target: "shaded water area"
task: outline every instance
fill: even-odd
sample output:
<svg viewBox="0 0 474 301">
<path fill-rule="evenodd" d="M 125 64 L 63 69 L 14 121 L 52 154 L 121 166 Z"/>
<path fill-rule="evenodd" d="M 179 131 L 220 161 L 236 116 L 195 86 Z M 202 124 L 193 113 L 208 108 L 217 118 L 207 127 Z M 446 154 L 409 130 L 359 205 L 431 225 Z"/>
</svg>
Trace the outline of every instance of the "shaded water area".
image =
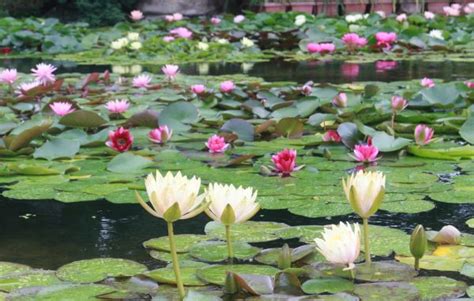
<svg viewBox="0 0 474 301">
<path fill-rule="evenodd" d="M 316 83 L 332 83 L 336 84 L 355 81 L 398 81 L 416 79 L 427 77 L 440 79 L 448 81 L 455 80 L 463 80 L 472 78 L 472 70 L 474 70 L 474 62 L 460 62 L 446 61 L 440 62 L 408 61 L 379 61 L 372 63 L 364 63 L 358 64 L 335 60 L 304 62 L 289 62 L 281 60 L 273 60 L 268 62 L 250 63 L 201 63 L 180 65 L 182 73 L 189 75 L 226 75 L 244 73 L 254 77 L 260 77 L 268 81 L 291 81 L 302 83 L 312 80 Z M 69 73 L 76 72 L 80 73 L 101 72 L 106 70 L 121 71 L 133 69 L 139 72 L 147 72 L 160 74 L 161 65 L 145 65 L 129 68 L 122 66 L 98 65 L 79 65 L 73 62 L 63 61 L 47 61 L 58 67 L 58 73 Z M 29 73 L 33 65 L 44 61 L 39 59 L 1 59 L 3 68 L 16 68 L 19 72 Z"/>
<path fill-rule="evenodd" d="M 1 260 L 27 264 L 37 267 L 55 269 L 64 264 L 77 260 L 98 257 L 118 257 L 132 259 L 146 264 L 151 267 L 157 266 L 157 261 L 151 258 L 142 246 L 142 242 L 151 238 L 166 235 L 166 225 L 163 221 L 153 217 L 140 206 L 131 204 L 116 205 L 105 201 L 66 204 L 54 201 L 24 201 L 1 199 L 0 204 L 0 254 Z M 436 208 L 428 212 L 413 214 L 397 214 L 381 211 L 371 218 L 371 224 L 386 225 L 410 232 L 419 222 L 429 228 L 439 230 L 444 224 L 455 224 L 461 232 L 473 232 L 463 222 L 474 215 L 474 206 L 453 204 L 436 203 Z M 330 218 L 308 218 L 292 214 L 285 210 L 261 210 L 253 220 L 282 222 L 291 225 L 319 225 L 344 221 L 360 222 L 359 218 L 353 215 Z M 204 233 L 204 226 L 210 220 L 204 213 L 190 220 L 178 221 L 176 227 L 177 234 L 193 233 L 197 234 Z M 262 244 L 266 247 L 281 247 L 281 241 Z M 295 240 L 291 240 L 293 246 L 299 243 Z"/>
</svg>

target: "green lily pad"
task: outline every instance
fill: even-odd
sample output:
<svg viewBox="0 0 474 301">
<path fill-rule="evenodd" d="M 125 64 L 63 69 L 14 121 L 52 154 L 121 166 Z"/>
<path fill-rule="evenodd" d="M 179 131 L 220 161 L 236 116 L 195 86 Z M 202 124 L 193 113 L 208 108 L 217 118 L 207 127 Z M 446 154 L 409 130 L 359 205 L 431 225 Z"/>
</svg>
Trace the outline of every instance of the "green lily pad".
<svg viewBox="0 0 474 301">
<path fill-rule="evenodd" d="M 165 251 L 151 250 L 149 253 L 149 255 L 153 258 L 167 263 L 171 263 L 173 259 L 171 253 Z M 187 260 L 185 261 L 191 260 L 194 258 L 190 256 L 189 253 L 178 253 L 178 260 L 180 261 L 182 261 Z"/>
<path fill-rule="evenodd" d="M 241 264 L 243 265 L 214 265 L 207 267 L 199 269 L 197 273 L 198 277 L 203 280 L 209 283 L 220 285 L 224 284 L 227 272 L 233 272 L 238 274 L 242 274 L 263 275 L 274 276 L 280 270 L 270 266 L 260 265 Z"/>
<path fill-rule="evenodd" d="M 464 295 L 467 288 L 467 286 L 464 282 L 455 280 L 450 278 L 440 276 L 442 277 L 420 277 L 413 279 L 410 283 L 416 287 L 420 293 L 421 297 L 421 300 L 446 300 L 460 297 Z"/>
<path fill-rule="evenodd" d="M 203 261 L 214 262 L 218 262 L 226 260 L 228 257 L 228 250 L 226 242 L 214 241 L 207 241 L 196 244 L 192 246 L 189 252 L 191 256 Z M 233 242 L 232 245 L 234 257 L 241 260 L 247 260 L 252 258 L 260 252 L 260 249 L 252 246 L 244 242 Z"/>
<path fill-rule="evenodd" d="M 209 237 L 205 235 L 189 234 L 174 235 L 176 245 L 176 249 L 178 253 L 184 253 L 189 252 L 190 248 L 196 244 L 202 241 L 209 239 Z M 166 251 L 170 253 L 170 248 L 168 236 L 162 236 L 164 237 L 154 238 L 146 241 L 142 244 L 146 248 Z"/>
<path fill-rule="evenodd" d="M 60 158 L 71 158 L 75 156 L 79 152 L 80 146 L 80 142 L 72 140 L 56 138 L 49 141 L 44 144 L 34 152 L 33 157 L 36 158 L 43 158 L 48 160 L 52 160 Z"/>
<path fill-rule="evenodd" d="M 19 289 L 24 288 L 38 286 L 47 286 L 57 284 L 62 282 L 56 275 L 54 271 L 36 270 L 31 270 L 23 273 L 17 273 L 9 274 L 5 276 L 0 278 L 0 290 L 8 292 Z"/>
<path fill-rule="evenodd" d="M 59 284 L 57 285 L 47 286 L 38 291 L 32 292 L 31 294 L 19 292 L 11 294 L 12 300 L 23 301 L 50 301 L 75 300 L 91 300 L 96 299 L 97 296 L 110 293 L 115 291 L 115 289 L 109 286 L 98 284 L 77 285 L 71 284 Z"/>
<path fill-rule="evenodd" d="M 474 297 L 474 286 L 469 286 L 467 290 L 466 291 L 467 295 L 472 298 Z"/>
<path fill-rule="evenodd" d="M 31 270 L 32 268 L 26 265 L 8 262 L 0 262 L 0 277 L 6 276 L 7 275 L 11 273 L 22 273 Z"/>
<path fill-rule="evenodd" d="M 465 263 L 462 268 L 461 267 L 460 273 L 471 278 L 474 278 L 474 260 L 473 263 Z"/>
<path fill-rule="evenodd" d="M 137 172 L 151 165 L 153 163 L 150 159 L 127 152 L 118 155 L 111 160 L 107 166 L 107 169 L 112 172 L 119 173 L 132 173 Z"/>
<path fill-rule="evenodd" d="M 327 278 L 311 279 L 303 283 L 301 289 L 307 294 L 333 293 L 348 291 L 352 291 L 354 288 L 353 282 L 343 278 L 333 277 L 331 278 Z"/>
<path fill-rule="evenodd" d="M 377 301 L 387 299 L 389 295 L 390 301 L 414 301 L 419 300 L 420 295 L 416 287 L 413 285 L 406 282 L 379 282 L 377 283 L 359 284 L 355 286 L 354 293 L 359 296 L 361 300 L 368 301 Z"/>
<path fill-rule="evenodd" d="M 470 228 L 474 228 L 474 218 L 472 218 L 468 220 L 467 219 L 466 223 Z"/>
<path fill-rule="evenodd" d="M 184 299 L 184 301 L 218 301 L 222 300 L 222 299 L 216 296 L 199 292 L 193 290 L 189 290 L 186 295 Z"/>
<path fill-rule="evenodd" d="M 270 222 L 258 222 L 250 221 L 245 223 L 233 225 L 231 227 L 231 237 L 232 241 L 242 241 L 251 243 L 254 242 L 263 242 L 275 240 L 279 238 L 277 231 L 282 229 L 288 227 L 288 225 L 282 223 Z M 225 241 L 225 228 L 222 224 L 213 221 L 206 224 L 205 229 L 206 234 L 211 237 L 220 239 Z"/>
<path fill-rule="evenodd" d="M 90 259 L 77 261 L 64 265 L 57 270 L 57 275 L 61 280 L 77 283 L 91 283 L 103 280 L 109 277 L 132 276 L 145 272 L 147 269 L 144 265 L 130 260 L 113 258 L 97 258 L 95 259 Z"/>
<path fill-rule="evenodd" d="M 355 275 L 356 279 L 366 281 L 372 282 L 387 281 L 406 281 L 415 277 L 417 273 L 412 266 L 410 266 L 393 261 L 380 261 L 378 262 L 373 262 L 370 267 L 363 263 L 356 265 L 356 271 Z"/>
<path fill-rule="evenodd" d="M 144 274 L 148 277 L 160 283 L 176 284 L 174 269 L 171 267 L 165 267 L 167 268 L 162 268 L 150 271 Z M 207 283 L 201 279 L 197 277 L 197 270 L 201 267 L 187 267 L 183 266 L 185 267 L 180 267 L 181 276 L 184 285 L 191 286 L 203 286 Z"/>
</svg>

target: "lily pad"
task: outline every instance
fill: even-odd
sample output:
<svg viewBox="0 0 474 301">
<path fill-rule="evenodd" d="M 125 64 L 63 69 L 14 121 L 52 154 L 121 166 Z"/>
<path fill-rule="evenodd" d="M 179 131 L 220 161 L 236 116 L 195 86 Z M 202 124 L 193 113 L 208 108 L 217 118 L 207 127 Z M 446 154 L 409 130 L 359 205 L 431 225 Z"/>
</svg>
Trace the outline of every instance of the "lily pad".
<svg viewBox="0 0 474 301">
<path fill-rule="evenodd" d="M 26 265 L 8 262 L 0 262 L 0 277 L 2 277 L 11 273 L 22 273 L 31 270 L 32 268 Z"/>
<path fill-rule="evenodd" d="M 377 301 L 386 299 L 389 297 L 391 301 L 414 301 L 419 300 L 420 295 L 416 287 L 413 285 L 406 282 L 377 282 L 379 283 L 357 284 L 353 292 L 357 295 L 364 301 Z"/>
<path fill-rule="evenodd" d="M 162 268 L 150 271 L 145 273 L 144 275 L 160 283 L 176 284 L 174 269 L 171 267 L 165 267 L 167 268 Z M 203 286 L 207 283 L 201 279 L 197 277 L 197 271 L 200 267 L 181 267 L 180 269 L 182 280 L 184 285 L 191 286 Z"/>
<path fill-rule="evenodd" d="M 107 166 L 107 169 L 112 172 L 119 173 L 132 173 L 137 172 L 151 165 L 152 161 L 147 158 L 127 152 L 120 154 L 115 157 L 111 160 Z"/>
<path fill-rule="evenodd" d="M 208 239 L 209 237 L 205 235 L 189 234 L 180 234 L 175 236 L 176 249 L 178 253 L 184 253 L 188 252 L 194 245 L 200 242 Z M 154 238 L 146 241 L 142 244 L 146 248 L 166 251 L 170 253 L 170 248 L 168 236 L 162 236 L 164 237 Z"/>
<path fill-rule="evenodd" d="M 467 286 L 464 282 L 455 280 L 447 277 L 439 276 L 441 277 L 420 277 L 413 279 L 410 283 L 416 287 L 420 293 L 421 300 L 445 300 L 460 297 L 464 295 L 467 288 Z"/>
<path fill-rule="evenodd" d="M 24 288 L 38 286 L 47 286 L 57 284 L 62 282 L 56 275 L 54 271 L 36 270 L 31 270 L 21 273 L 9 274 L 5 276 L 0 278 L 0 291 L 4 291 L 8 292 L 19 289 Z"/>
<path fill-rule="evenodd" d="M 333 293 L 352 291 L 354 288 L 353 282 L 343 278 L 333 277 L 331 278 L 327 278 L 311 279 L 303 283 L 302 290 L 307 294 Z"/>
<path fill-rule="evenodd" d="M 226 260 L 228 257 L 228 250 L 226 242 L 212 241 L 206 241 L 194 245 L 189 251 L 191 256 L 203 261 L 214 262 L 218 262 Z M 252 246 L 244 242 L 236 242 L 232 243 L 234 258 L 242 260 L 246 260 L 252 258 L 259 253 L 260 249 Z"/>
<path fill-rule="evenodd" d="M 245 223 L 233 225 L 231 228 L 231 237 L 232 241 L 257 242 L 263 242 L 275 240 L 279 238 L 277 231 L 288 227 L 288 225 L 282 223 L 270 222 L 258 222 L 250 221 Z M 220 239 L 225 241 L 225 227 L 220 223 L 212 221 L 206 224 L 205 229 L 206 234 L 211 237 Z"/>
<path fill-rule="evenodd" d="M 75 285 L 73 284 L 60 284 L 56 285 L 48 286 L 36 291 L 35 291 L 30 294 L 19 291 L 11 294 L 12 300 L 23 301 L 49 301 L 72 300 L 71 297 L 75 300 L 91 300 L 96 299 L 97 296 L 113 292 L 115 289 L 109 286 L 98 284 Z"/>
<path fill-rule="evenodd" d="M 80 142 L 72 140 L 55 138 L 47 142 L 37 149 L 33 155 L 34 158 L 43 158 L 48 160 L 52 160 L 60 158 L 71 158 L 79 152 L 80 146 Z"/>
<path fill-rule="evenodd" d="M 243 264 L 241 265 L 215 265 L 199 269 L 197 273 L 198 277 L 203 280 L 209 283 L 220 285 L 224 284 L 227 272 L 233 272 L 237 274 L 241 274 L 262 275 L 274 276 L 280 270 L 273 267 L 264 265 L 257 265 Z"/>
<path fill-rule="evenodd" d="M 65 265 L 59 268 L 56 275 L 62 280 L 77 283 L 91 283 L 103 280 L 109 277 L 132 276 L 145 272 L 147 269 L 144 265 L 130 260 L 113 258 L 98 258 L 94 259 L 90 259 L 77 261 Z"/>
</svg>

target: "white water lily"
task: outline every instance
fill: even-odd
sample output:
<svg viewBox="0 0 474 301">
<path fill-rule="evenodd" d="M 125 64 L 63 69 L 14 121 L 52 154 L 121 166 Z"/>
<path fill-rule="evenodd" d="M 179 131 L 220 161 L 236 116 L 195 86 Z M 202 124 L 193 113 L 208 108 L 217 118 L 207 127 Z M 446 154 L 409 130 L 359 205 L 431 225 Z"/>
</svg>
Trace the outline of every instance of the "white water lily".
<svg viewBox="0 0 474 301">
<path fill-rule="evenodd" d="M 142 48 L 142 43 L 137 41 L 133 42 L 130 45 L 130 49 L 134 50 L 138 50 Z"/>
<path fill-rule="evenodd" d="M 244 47 L 249 48 L 254 46 L 254 42 L 246 37 L 242 38 L 240 42 Z"/>
<path fill-rule="evenodd" d="M 129 41 L 127 38 L 121 38 L 116 40 L 111 43 L 111 48 L 115 50 L 119 50 L 128 45 Z"/>
<path fill-rule="evenodd" d="M 219 44 L 226 45 L 224 44 L 229 44 L 229 41 L 227 39 L 223 38 L 218 38 L 220 39 L 216 39 L 216 42 Z"/>
<path fill-rule="evenodd" d="M 451 225 L 447 225 L 442 228 L 432 239 L 432 241 L 442 244 L 449 244 L 454 245 L 459 244 L 460 239 L 461 235 L 460 231 L 455 227 Z"/>
<path fill-rule="evenodd" d="M 363 19 L 365 17 L 361 14 L 350 14 L 345 17 L 346 22 L 350 23 L 354 23 L 359 21 Z"/>
<path fill-rule="evenodd" d="M 303 15 L 297 15 L 295 19 L 294 25 L 295 24 L 296 26 L 300 26 L 306 23 L 306 17 Z"/>
<path fill-rule="evenodd" d="M 439 39 L 440 40 L 444 40 L 443 33 L 443 31 L 441 30 L 432 30 L 429 32 L 429 36 L 433 38 Z"/>
<path fill-rule="evenodd" d="M 322 238 L 316 238 L 315 242 L 317 246 L 316 249 L 331 263 L 338 265 L 346 266 L 345 270 L 349 270 L 355 267 L 354 263 L 360 253 L 360 228 L 358 224 L 354 224 L 353 227 L 348 223 L 344 223 L 340 222 L 339 225 L 333 225 L 324 228 L 324 232 L 322 234 Z"/>
<path fill-rule="evenodd" d="M 257 195 L 257 191 L 254 191 L 252 187 L 247 188 L 239 187 L 237 188 L 233 185 L 225 185 L 217 183 L 210 183 L 206 192 L 207 203 L 209 203 L 209 207 L 205 210 L 206 214 L 214 220 L 222 223 L 226 225 L 245 222 L 246 221 L 253 217 L 260 208 L 259 202 L 256 202 Z"/>
<path fill-rule="evenodd" d="M 207 51 L 209 48 L 209 44 L 204 42 L 198 42 L 197 47 L 200 50 Z"/>
<path fill-rule="evenodd" d="M 127 36 L 127 39 L 131 41 L 138 41 L 140 37 L 139 34 L 140 33 L 134 32 L 129 32 Z"/>
<path fill-rule="evenodd" d="M 377 211 L 384 196 L 385 188 L 385 176 L 380 172 L 368 172 L 360 171 L 355 174 L 352 174 L 345 182 L 344 178 L 342 182 L 346 196 L 354 211 L 360 216 L 365 219 L 371 216 Z"/>
<path fill-rule="evenodd" d="M 158 170 L 155 177 L 152 173 L 148 175 L 145 181 L 146 190 L 151 204 L 150 206 L 142 199 L 138 193 L 136 195 L 138 201 L 149 213 L 156 217 L 165 219 L 166 221 L 171 222 L 181 219 L 188 219 L 197 215 L 203 211 L 207 205 L 204 194 L 199 195 L 201 183 L 200 178 L 194 177 L 190 179 L 178 172 L 175 176 L 170 171 L 163 177 Z"/>
</svg>

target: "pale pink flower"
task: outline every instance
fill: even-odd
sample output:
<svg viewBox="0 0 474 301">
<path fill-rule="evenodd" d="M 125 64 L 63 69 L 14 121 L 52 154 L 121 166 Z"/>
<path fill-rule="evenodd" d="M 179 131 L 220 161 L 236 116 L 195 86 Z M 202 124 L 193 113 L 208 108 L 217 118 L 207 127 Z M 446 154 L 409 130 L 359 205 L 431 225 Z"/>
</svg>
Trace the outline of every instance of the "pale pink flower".
<svg viewBox="0 0 474 301">
<path fill-rule="evenodd" d="M 173 132 L 172 130 L 167 127 L 169 126 L 164 125 L 150 131 L 148 134 L 148 139 L 152 142 L 158 144 L 163 144 L 170 140 Z"/>
<path fill-rule="evenodd" d="M 373 162 L 377 160 L 377 156 L 379 152 L 378 148 L 376 146 L 369 144 L 359 144 L 355 146 L 354 151 L 354 156 L 353 156 L 357 161 L 366 163 L 371 162 Z"/>
<path fill-rule="evenodd" d="M 320 43 L 320 53 L 323 54 L 330 53 L 334 52 L 336 48 L 334 44 L 332 43 Z"/>
<path fill-rule="evenodd" d="M 55 102 L 51 104 L 49 104 L 49 106 L 56 115 L 60 116 L 64 116 L 75 111 L 71 103 L 65 102 Z"/>
<path fill-rule="evenodd" d="M 374 12 L 382 18 L 386 18 L 386 15 L 384 11 L 376 11 Z"/>
<path fill-rule="evenodd" d="M 171 16 L 173 16 L 174 21 L 181 21 L 183 19 L 183 15 L 180 13 L 175 13 Z"/>
<path fill-rule="evenodd" d="M 376 62 L 376 71 L 379 72 L 383 72 L 394 69 L 396 68 L 398 64 L 397 61 L 392 61 L 380 60 Z"/>
<path fill-rule="evenodd" d="M 285 150 L 279 152 L 271 157 L 272 161 L 273 162 L 275 171 L 279 173 L 283 176 L 288 176 L 295 170 L 296 164 L 297 151 L 292 149 L 283 149 Z"/>
<path fill-rule="evenodd" d="M 304 95 L 308 96 L 312 94 L 312 87 L 313 83 L 314 82 L 310 81 L 306 83 L 301 87 L 301 93 Z"/>
<path fill-rule="evenodd" d="M 451 7 L 454 9 L 460 10 L 462 7 L 462 5 L 458 3 L 455 3 L 451 4 Z"/>
<path fill-rule="evenodd" d="M 416 144 L 421 145 L 426 145 L 430 143 L 432 139 L 434 134 L 434 130 L 431 128 L 423 124 L 420 124 L 416 126 L 414 134 Z"/>
<path fill-rule="evenodd" d="M 443 12 L 444 12 L 446 16 L 459 16 L 461 12 L 460 10 L 461 9 L 456 6 L 447 6 L 443 7 Z"/>
<path fill-rule="evenodd" d="M 123 113 L 127 111 L 130 105 L 128 101 L 125 99 L 120 100 L 108 101 L 105 105 L 109 112 L 113 113 L 117 113 L 119 114 Z"/>
<path fill-rule="evenodd" d="M 340 136 L 336 130 L 329 130 L 323 135 L 322 140 L 326 142 L 339 142 L 341 141 L 341 137 Z"/>
<path fill-rule="evenodd" d="M 474 2 L 473 2 L 466 4 L 466 5 L 463 10 L 466 15 L 474 14 Z"/>
<path fill-rule="evenodd" d="M 167 15 L 164 17 L 167 22 L 173 22 L 174 20 L 174 19 L 173 15 Z"/>
<path fill-rule="evenodd" d="M 421 86 L 425 87 L 426 88 L 431 88 L 435 86 L 435 82 L 431 79 L 426 77 L 424 78 L 420 81 Z"/>
<path fill-rule="evenodd" d="M 230 144 L 226 143 L 224 138 L 217 135 L 212 135 L 205 144 L 208 149 L 210 153 L 222 153 L 226 151 Z"/>
<path fill-rule="evenodd" d="M 407 19 L 407 15 L 404 13 L 401 14 L 396 17 L 396 20 L 401 23 L 402 22 L 406 21 Z"/>
<path fill-rule="evenodd" d="M 337 107 L 342 108 L 347 107 L 347 97 L 346 93 L 342 92 L 339 92 L 333 99 L 331 103 Z"/>
<path fill-rule="evenodd" d="M 206 87 L 203 85 L 201 84 L 191 85 L 191 90 L 193 93 L 198 95 L 203 93 L 204 91 L 205 93 Z"/>
<path fill-rule="evenodd" d="M 346 33 L 342 38 L 342 40 L 346 47 L 351 51 L 352 51 L 358 48 L 363 47 L 367 44 L 367 39 L 359 36 L 358 34 L 354 33 Z"/>
<path fill-rule="evenodd" d="M 15 92 L 17 94 L 20 96 L 26 96 L 26 92 L 39 86 L 42 83 L 40 83 L 36 81 L 32 81 L 34 82 L 22 83 L 20 84 Z"/>
<path fill-rule="evenodd" d="M 172 36 L 164 36 L 163 39 L 164 42 L 170 42 L 176 39 Z"/>
<path fill-rule="evenodd" d="M 16 81 L 18 77 L 17 74 L 17 70 L 15 69 L 6 69 L 1 72 L 0 73 L 0 82 L 7 83 L 5 84 L 11 85 Z"/>
<path fill-rule="evenodd" d="M 141 74 L 133 78 L 133 87 L 139 88 L 143 88 L 145 89 L 149 87 L 150 85 L 151 79 L 152 81 L 151 77 L 145 74 Z"/>
<path fill-rule="evenodd" d="M 188 29 L 184 27 L 179 27 L 170 31 L 170 34 L 174 35 L 178 37 L 187 39 L 191 38 L 193 33 Z"/>
<path fill-rule="evenodd" d="M 404 110 L 408 105 L 408 103 L 406 99 L 405 99 L 401 96 L 396 95 L 391 98 L 391 105 L 392 111 L 396 112 L 400 112 Z"/>
<path fill-rule="evenodd" d="M 217 17 L 212 17 L 210 20 L 212 24 L 216 25 L 220 23 L 221 21 L 221 19 Z"/>
<path fill-rule="evenodd" d="M 474 82 L 472 81 L 465 81 L 464 83 L 468 88 L 473 89 L 474 87 Z"/>
<path fill-rule="evenodd" d="M 397 40 L 397 36 L 396 33 L 392 32 L 379 32 L 375 34 L 375 36 L 377 43 L 377 47 L 384 48 L 391 48 L 392 44 Z"/>
<path fill-rule="evenodd" d="M 36 81 L 40 82 L 42 85 L 46 85 L 50 83 L 54 83 L 55 81 L 55 75 L 53 74 L 57 69 L 57 68 L 50 64 L 41 63 L 37 65 L 36 66 L 36 70 L 35 68 L 31 69 L 32 73 L 36 77 Z"/>
<path fill-rule="evenodd" d="M 130 12 L 130 18 L 134 21 L 138 21 L 142 19 L 143 19 L 144 15 L 143 14 L 140 10 L 134 10 Z"/>
<path fill-rule="evenodd" d="M 241 15 L 238 15 L 234 17 L 233 22 L 238 24 L 239 23 L 243 22 L 245 20 L 245 16 Z"/>
<path fill-rule="evenodd" d="M 320 51 L 320 45 L 317 43 L 308 43 L 307 46 L 307 51 L 310 53 L 319 53 Z"/>
<path fill-rule="evenodd" d="M 425 19 L 430 20 L 434 19 L 436 16 L 435 14 L 429 11 L 426 11 L 424 14 Z"/>
<path fill-rule="evenodd" d="M 227 80 L 229 81 L 225 81 L 220 84 L 220 91 L 223 93 L 231 93 L 235 88 L 235 83 L 234 85 L 233 81 Z"/>
<path fill-rule="evenodd" d="M 171 81 L 174 80 L 179 72 L 179 66 L 175 65 L 164 65 L 161 70 L 165 75 L 167 79 Z"/>
</svg>

